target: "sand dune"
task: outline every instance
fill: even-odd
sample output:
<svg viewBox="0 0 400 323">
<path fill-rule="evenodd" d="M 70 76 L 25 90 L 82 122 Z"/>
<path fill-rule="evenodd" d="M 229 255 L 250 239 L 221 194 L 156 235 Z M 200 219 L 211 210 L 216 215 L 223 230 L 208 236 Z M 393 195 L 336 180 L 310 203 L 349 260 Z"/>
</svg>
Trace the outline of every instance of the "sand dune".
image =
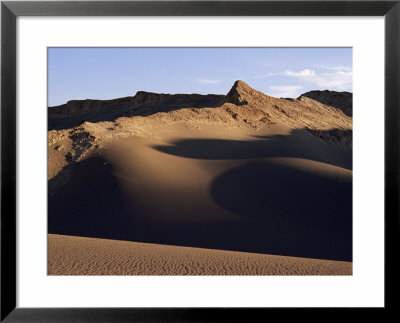
<svg viewBox="0 0 400 323">
<path fill-rule="evenodd" d="M 103 104 L 96 103 L 71 105 L 73 118 L 68 120 L 68 114 L 58 113 L 52 120 L 55 130 L 49 131 L 49 201 L 48 205 L 49 259 L 49 273 L 63 274 L 126 274 L 134 267 L 133 273 L 155 274 L 212 274 L 207 268 L 215 268 L 215 274 L 351 274 L 352 248 L 352 182 L 351 119 L 340 110 L 306 98 L 300 100 L 271 98 L 237 81 L 226 97 L 207 97 L 206 101 L 218 99 L 214 107 L 203 106 L 204 97 L 199 107 L 184 106 L 197 103 L 192 96 L 177 96 L 183 101 L 174 107 L 170 96 L 140 94 L 151 101 L 120 106 L 120 101 L 114 99 L 112 109 Z M 193 262 L 198 257 L 198 267 L 185 262 L 183 267 L 177 268 L 182 257 L 170 260 L 177 253 L 182 256 L 186 249 Z M 69 129 L 64 128 L 84 115 L 91 116 L 91 121 Z M 106 117 L 97 121 L 92 109 L 108 110 Z M 245 257 L 251 257 L 250 269 L 241 265 Z M 114 258 L 131 259 L 119 270 L 121 263 Z M 78 238 L 73 236 L 107 239 L 111 241 Z M 147 264 L 141 270 L 137 269 L 136 262 Z M 108 258 L 111 266 L 108 271 L 103 268 Z M 94 254 L 85 263 L 85 258 L 90 252 Z M 117 115 L 121 107 L 124 116 Z"/>
<path fill-rule="evenodd" d="M 62 177 L 65 171 L 70 171 L 71 179 L 49 198 L 49 233 L 72 235 L 187 246 L 325 259 L 350 261 L 352 256 L 350 245 L 352 228 L 351 217 L 351 155 L 348 151 L 326 144 L 308 133 L 294 132 L 282 126 L 273 126 L 263 130 L 237 129 L 227 132 L 219 127 L 209 126 L 200 129 L 182 128 L 181 124 L 171 124 L 167 129 L 153 130 L 155 136 L 163 139 L 132 137 L 119 140 L 106 147 L 102 155 L 82 161 L 58 175 Z"/>
<path fill-rule="evenodd" d="M 302 258 L 277 256 L 238 252 L 172 246 L 120 241 L 57 235 L 49 234 L 48 239 L 48 258 L 48 275 L 197 275 L 352 275 L 352 262 L 331 261 Z"/>
</svg>

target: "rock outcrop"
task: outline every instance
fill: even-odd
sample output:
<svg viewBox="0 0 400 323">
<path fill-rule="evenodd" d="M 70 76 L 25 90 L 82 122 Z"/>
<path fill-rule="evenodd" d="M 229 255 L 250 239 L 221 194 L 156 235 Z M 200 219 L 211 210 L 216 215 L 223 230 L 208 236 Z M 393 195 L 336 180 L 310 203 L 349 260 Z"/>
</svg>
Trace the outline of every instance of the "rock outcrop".
<svg viewBox="0 0 400 323">
<path fill-rule="evenodd" d="M 303 94 L 298 98 L 307 97 L 324 104 L 340 109 L 348 116 L 352 116 L 352 93 L 348 92 L 340 92 L 324 90 L 325 91 L 320 91 L 314 90 L 316 91 L 310 91 Z"/>
<path fill-rule="evenodd" d="M 226 95 L 217 95 L 211 94 L 207 95 L 193 94 L 161 94 L 142 91 L 138 91 L 135 96 L 121 98 L 110 100 L 73 100 L 69 101 L 65 104 L 48 108 L 48 130 L 71 128 L 79 125 L 86 121 L 92 122 L 113 121 L 119 117 L 124 116 L 147 116 L 157 112 L 166 112 L 187 107 L 199 108 L 206 107 L 216 107 L 222 105 L 226 99 Z"/>
<path fill-rule="evenodd" d="M 70 100 L 65 104 L 57 106 L 49 107 L 48 112 L 49 117 L 60 115 L 71 115 L 90 111 L 94 111 L 98 112 L 105 108 L 110 109 L 127 106 L 131 105 L 132 97 L 126 97 L 110 100 L 94 100 L 90 99 L 84 100 Z"/>
<path fill-rule="evenodd" d="M 78 114 L 84 112 L 88 112 L 99 113 L 103 109 L 111 110 L 127 108 L 133 109 L 137 107 L 150 106 L 161 106 L 172 105 L 183 106 L 181 105 L 211 106 L 209 107 L 220 105 L 224 103 L 226 96 L 224 95 L 217 95 L 211 94 L 207 95 L 193 94 L 161 94 L 143 91 L 138 91 L 135 96 L 126 97 L 110 100 L 93 100 L 89 99 L 85 100 L 73 100 L 69 101 L 65 104 L 48 108 L 48 115 L 50 116 Z"/>
<path fill-rule="evenodd" d="M 211 106 L 209 107 L 217 106 L 223 104 L 226 96 L 224 95 L 218 95 L 210 94 L 206 95 L 194 94 L 161 94 L 143 91 L 139 91 L 132 99 L 130 103 L 131 107 L 146 106 L 158 106 L 175 105 L 180 106 L 184 105 L 191 106 L 189 105 L 200 106 Z"/>
</svg>

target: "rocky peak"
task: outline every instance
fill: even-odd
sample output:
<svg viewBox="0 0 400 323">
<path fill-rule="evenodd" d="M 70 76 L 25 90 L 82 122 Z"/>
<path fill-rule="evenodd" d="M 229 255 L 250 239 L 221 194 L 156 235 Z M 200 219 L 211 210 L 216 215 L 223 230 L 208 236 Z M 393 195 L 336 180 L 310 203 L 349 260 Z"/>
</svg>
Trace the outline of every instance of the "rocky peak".
<svg viewBox="0 0 400 323">
<path fill-rule="evenodd" d="M 270 98 L 269 96 L 252 88 L 246 83 L 240 80 L 237 80 L 234 84 L 231 89 L 228 93 L 227 95 L 226 102 L 241 106 L 243 105 L 247 105 L 250 101 L 255 99 L 256 98 L 261 98 L 265 99 Z"/>
<path fill-rule="evenodd" d="M 253 89 L 248 85 L 244 82 L 240 80 L 237 80 L 234 84 L 231 89 L 228 93 L 226 102 L 231 103 L 237 105 L 245 105 L 249 103 L 246 99 L 246 98 L 250 93 Z"/>
</svg>

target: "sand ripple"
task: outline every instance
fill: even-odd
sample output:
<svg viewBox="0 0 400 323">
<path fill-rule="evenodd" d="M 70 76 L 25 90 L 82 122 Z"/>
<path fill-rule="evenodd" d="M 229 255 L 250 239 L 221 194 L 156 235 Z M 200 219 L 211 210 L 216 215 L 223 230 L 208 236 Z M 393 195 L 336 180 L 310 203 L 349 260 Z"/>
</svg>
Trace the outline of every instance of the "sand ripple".
<svg viewBox="0 0 400 323">
<path fill-rule="evenodd" d="M 48 275 L 352 275 L 352 262 L 332 261 L 260 254 L 173 246 L 121 241 L 48 234 L 48 250 L 49 254 Z"/>
</svg>

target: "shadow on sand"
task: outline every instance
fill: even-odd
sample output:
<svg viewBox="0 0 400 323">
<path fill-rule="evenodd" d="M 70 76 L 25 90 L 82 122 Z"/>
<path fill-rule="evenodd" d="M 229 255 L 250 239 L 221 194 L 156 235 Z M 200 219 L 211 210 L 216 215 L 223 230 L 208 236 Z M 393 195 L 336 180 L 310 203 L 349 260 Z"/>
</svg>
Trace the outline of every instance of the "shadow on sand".
<svg viewBox="0 0 400 323">
<path fill-rule="evenodd" d="M 56 177 L 49 181 L 49 188 L 60 186 L 59 188 L 52 189 L 48 196 L 48 232 L 61 234 L 91 237 L 116 238 L 124 236 L 124 232 L 131 221 L 131 217 L 132 207 L 128 204 L 116 179 L 113 175 L 111 166 L 98 156 L 78 163 L 73 163 L 59 173 Z M 66 176 L 70 177 L 68 181 L 63 185 L 58 185 L 58 181 Z"/>
<path fill-rule="evenodd" d="M 249 220 L 256 229 L 253 239 L 258 239 L 263 252 L 296 256 L 330 259 L 351 260 L 352 230 L 352 186 L 351 181 L 331 178 L 272 163 L 262 162 L 246 164 L 230 170 L 217 177 L 211 184 L 211 193 L 214 200 L 221 206 L 228 210 Z"/>
<path fill-rule="evenodd" d="M 98 157 L 71 165 L 48 184 L 52 186 L 63 172 L 71 172 L 70 180 L 49 196 L 48 213 L 48 225 L 49 233 L 198 247 L 314 258 L 352 261 L 352 182 L 338 178 L 319 175 L 271 162 L 253 160 L 260 157 L 298 157 L 332 163 L 338 166 L 351 168 L 351 152 L 344 151 L 323 143 L 315 144 L 318 140 L 311 138 L 315 146 L 306 146 L 310 152 L 303 152 L 298 144 L 298 137 L 309 134 L 292 134 L 288 136 L 277 136 L 251 141 L 207 140 L 182 140 L 167 147 L 156 147 L 159 151 L 184 157 L 200 159 L 244 159 L 242 165 L 230 169 L 214 178 L 210 184 L 210 197 L 221 207 L 239 216 L 239 221 L 220 221 L 177 224 L 145 223 L 139 220 L 146 216 L 144 208 L 135 208 L 130 199 L 122 189 L 117 177 L 113 175 L 113 168 Z"/>
<path fill-rule="evenodd" d="M 289 135 L 255 136 L 256 140 L 234 140 L 212 139 L 186 139 L 174 141 L 171 145 L 153 147 L 158 151 L 177 156 L 194 159 L 219 160 L 248 159 L 274 157 L 284 157 L 308 159 L 352 170 L 352 152 L 348 149 L 329 144 L 319 139 L 307 130 L 299 129 L 297 130 L 292 130 Z M 352 132 L 348 130 L 333 129 L 328 131 L 318 131 L 321 137 L 334 131 L 346 138 L 351 138 Z"/>
</svg>

